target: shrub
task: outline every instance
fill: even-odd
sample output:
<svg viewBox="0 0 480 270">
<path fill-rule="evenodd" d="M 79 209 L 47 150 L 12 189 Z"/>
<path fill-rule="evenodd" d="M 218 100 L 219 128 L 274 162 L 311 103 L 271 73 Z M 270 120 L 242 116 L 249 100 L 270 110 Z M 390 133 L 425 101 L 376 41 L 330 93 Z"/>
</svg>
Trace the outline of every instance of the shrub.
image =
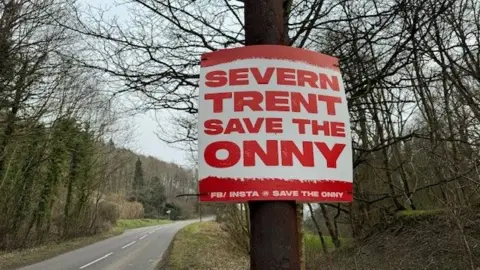
<svg viewBox="0 0 480 270">
<path fill-rule="evenodd" d="M 120 218 L 125 219 L 130 219 L 143 218 L 144 216 L 144 209 L 142 204 L 138 202 L 127 202 L 125 201 L 121 206 Z"/>
<path fill-rule="evenodd" d="M 120 217 L 120 206 L 117 204 L 113 202 L 107 201 L 101 201 L 98 206 L 98 219 L 101 224 L 106 223 L 107 223 L 111 225 L 116 224 L 116 222 Z"/>
<path fill-rule="evenodd" d="M 237 249 L 246 254 L 250 253 L 249 252 L 249 235 L 248 212 L 248 206 L 245 204 L 235 204 L 231 205 L 225 205 L 221 210 L 217 213 L 217 217 L 220 217 L 221 228 L 227 233 L 231 241 L 228 242 L 232 243 Z"/>
<path fill-rule="evenodd" d="M 119 207 L 120 213 L 120 217 L 118 218 L 125 219 L 130 219 L 143 218 L 144 216 L 144 209 L 142 204 L 134 200 L 133 201 L 131 197 L 126 197 L 121 194 L 109 194 L 111 195 L 107 196 L 106 200 L 109 201 L 116 203 Z"/>
</svg>

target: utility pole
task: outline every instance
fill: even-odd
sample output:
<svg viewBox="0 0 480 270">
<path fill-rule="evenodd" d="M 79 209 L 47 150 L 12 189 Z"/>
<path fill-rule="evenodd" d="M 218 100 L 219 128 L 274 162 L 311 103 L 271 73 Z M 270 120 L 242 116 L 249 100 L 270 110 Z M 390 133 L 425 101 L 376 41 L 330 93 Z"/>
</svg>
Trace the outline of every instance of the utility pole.
<svg viewBox="0 0 480 270">
<path fill-rule="evenodd" d="M 249 202 L 250 220 L 250 266 L 250 270 L 300 270 L 300 262 L 299 241 L 296 203 L 293 201 L 259 201 L 255 202 Z M 246 46 L 253 45 L 287 45 L 284 18 L 284 0 L 244 0 L 245 32 Z"/>
<path fill-rule="evenodd" d="M 198 206 L 197 210 L 199 214 L 199 217 L 201 223 L 202 221 L 202 212 L 201 205 L 200 201 L 197 201 L 197 206 Z M 198 179 L 198 167 L 196 167 L 194 173 L 194 179 Z M 199 200 L 198 197 L 197 200 Z"/>
</svg>

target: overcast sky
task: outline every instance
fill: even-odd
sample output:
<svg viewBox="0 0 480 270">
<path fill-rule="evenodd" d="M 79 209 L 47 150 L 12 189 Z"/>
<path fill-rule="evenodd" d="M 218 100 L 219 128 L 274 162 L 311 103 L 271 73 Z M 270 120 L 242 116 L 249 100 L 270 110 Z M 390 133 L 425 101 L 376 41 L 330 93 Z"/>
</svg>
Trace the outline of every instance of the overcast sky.
<svg viewBox="0 0 480 270">
<path fill-rule="evenodd" d="M 165 161 L 169 162 L 173 162 L 182 165 L 188 165 L 185 152 L 177 149 L 166 144 L 159 140 L 155 133 L 157 131 L 157 127 L 158 123 L 149 116 L 144 114 L 142 114 L 134 118 L 137 127 L 138 127 L 135 131 L 135 136 L 133 140 L 127 147 L 139 153 L 146 155 L 150 155 L 158 158 Z"/>
<path fill-rule="evenodd" d="M 153 117 L 152 113 L 148 114 L 139 114 L 132 119 L 133 128 L 133 138 L 124 146 L 140 154 L 154 156 L 164 161 L 176 163 L 182 165 L 189 165 L 187 159 L 187 153 L 163 142 L 158 138 L 155 132 L 158 132 L 158 124 Z M 78 0 L 82 5 L 87 4 L 91 6 L 111 7 L 116 6 L 115 8 L 110 9 L 109 15 L 114 15 L 119 17 L 119 18 L 128 20 L 128 14 L 125 8 L 117 6 L 118 0 Z M 168 116 L 167 112 L 156 112 L 156 117 L 161 119 L 169 117 Z M 161 124 L 164 125 L 168 125 L 168 120 Z"/>
</svg>

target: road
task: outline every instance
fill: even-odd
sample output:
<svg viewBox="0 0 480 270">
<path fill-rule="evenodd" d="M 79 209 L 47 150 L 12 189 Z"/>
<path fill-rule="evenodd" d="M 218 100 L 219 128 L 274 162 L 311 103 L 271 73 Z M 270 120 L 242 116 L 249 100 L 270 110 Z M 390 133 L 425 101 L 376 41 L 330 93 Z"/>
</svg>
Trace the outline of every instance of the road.
<svg viewBox="0 0 480 270">
<path fill-rule="evenodd" d="M 186 221 L 180 221 L 164 225 L 146 227 L 128 230 L 122 234 L 84 247 L 32 265 L 20 269 L 22 270 L 90 270 L 145 270 L 154 269 L 164 253 L 167 249 L 175 234 L 182 228 L 187 225 L 199 221 L 197 220 L 190 220 Z"/>
</svg>

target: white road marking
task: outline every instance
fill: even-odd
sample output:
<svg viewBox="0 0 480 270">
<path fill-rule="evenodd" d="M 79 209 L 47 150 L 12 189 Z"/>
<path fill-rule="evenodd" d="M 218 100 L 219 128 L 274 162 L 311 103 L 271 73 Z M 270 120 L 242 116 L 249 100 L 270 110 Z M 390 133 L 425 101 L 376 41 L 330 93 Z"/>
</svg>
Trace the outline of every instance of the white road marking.
<svg viewBox="0 0 480 270">
<path fill-rule="evenodd" d="M 148 235 L 143 235 L 143 236 L 138 239 L 141 240 L 147 236 Z"/>
<path fill-rule="evenodd" d="M 137 241 L 132 241 L 134 242 L 129 243 L 126 245 L 121 248 L 123 249 L 135 243 Z"/>
<path fill-rule="evenodd" d="M 151 234 L 156 231 L 150 231 L 149 234 Z"/>
<path fill-rule="evenodd" d="M 97 259 L 85 265 L 80 267 L 79 269 L 82 269 L 87 267 L 103 259 L 104 259 L 113 254 L 113 252 L 112 252 L 110 253 L 109 253 L 100 258 Z"/>
</svg>

